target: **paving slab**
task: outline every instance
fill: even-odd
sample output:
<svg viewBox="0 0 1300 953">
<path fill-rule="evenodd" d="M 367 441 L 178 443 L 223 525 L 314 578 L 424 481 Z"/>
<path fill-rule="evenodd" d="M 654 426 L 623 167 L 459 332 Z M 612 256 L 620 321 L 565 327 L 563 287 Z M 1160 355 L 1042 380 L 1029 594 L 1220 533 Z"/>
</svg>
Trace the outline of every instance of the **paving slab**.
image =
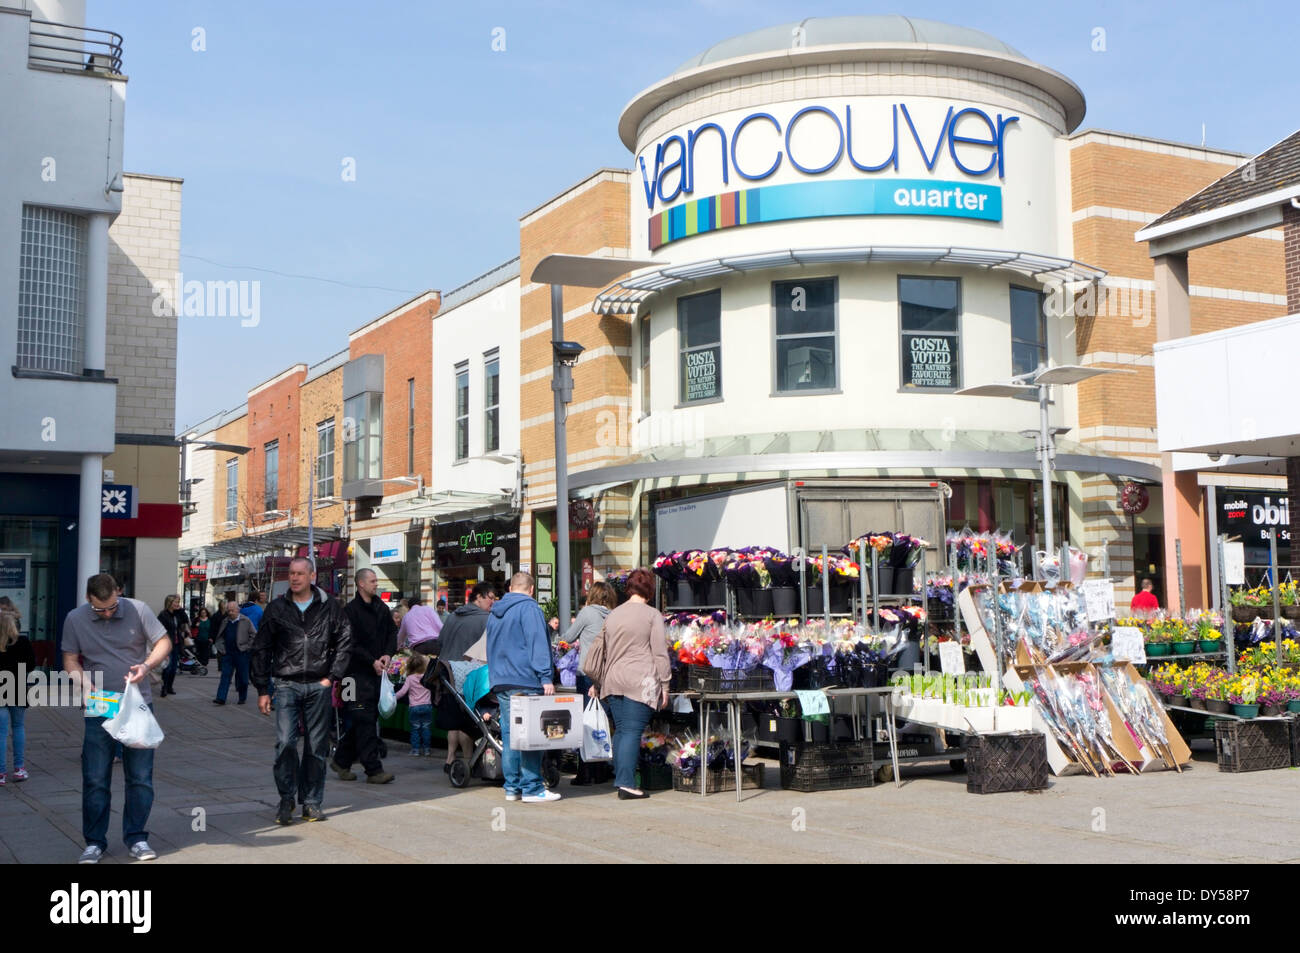
<svg viewBox="0 0 1300 953">
<path fill-rule="evenodd" d="M 941 765 L 904 769 L 902 785 L 808 794 L 771 788 L 746 792 L 739 804 L 731 792 L 704 797 L 668 791 L 639 802 L 618 801 L 611 787 L 560 787 L 564 800 L 539 806 L 505 802 L 500 788 L 472 781 L 466 789 L 453 789 L 441 768 L 443 757 L 410 758 L 401 742 L 390 741 L 386 766 L 398 779 L 383 787 L 326 778 L 325 823 L 298 823 L 283 829 L 272 822 L 278 799 L 272 779 L 274 729 L 253 705 L 212 706 L 215 678 L 178 681 L 181 692 L 155 703 L 156 713 L 167 737 L 155 758 L 155 802 L 149 832 L 161 864 L 506 862 L 669 863 L 863 863 L 1224 863 L 1300 863 L 1300 770 L 1220 774 L 1207 745 L 1195 745 L 1195 760 L 1181 774 L 1171 771 L 1103 779 L 1080 776 L 1053 778 L 1047 791 L 981 796 L 966 793 L 964 777 Z M 71 863 L 81 853 L 80 746 L 84 723 L 76 709 L 32 709 L 27 717 L 29 781 L 0 788 L 0 863 Z M 120 842 L 122 779 L 118 769 L 113 782 L 114 809 L 105 863 L 130 863 Z M 778 771 L 770 764 L 767 784 L 777 785 Z"/>
</svg>

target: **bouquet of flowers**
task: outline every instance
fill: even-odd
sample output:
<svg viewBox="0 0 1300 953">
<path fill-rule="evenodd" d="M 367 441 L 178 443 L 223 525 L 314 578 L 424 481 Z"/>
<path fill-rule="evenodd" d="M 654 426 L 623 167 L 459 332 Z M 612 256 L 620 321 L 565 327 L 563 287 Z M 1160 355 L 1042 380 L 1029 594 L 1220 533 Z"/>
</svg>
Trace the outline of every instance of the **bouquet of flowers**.
<svg viewBox="0 0 1300 953">
<path fill-rule="evenodd" d="M 879 565 L 883 567 L 893 565 L 891 561 L 893 557 L 892 553 L 895 537 L 892 532 L 868 532 L 854 539 L 841 550 L 844 555 L 852 559 L 859 558 L 862 554 L 861 546 L 864 542 L 868 548 L 865 554 L 865 559 L 870 561 L 872 549 L 876 552 Z"/>
<path fill-rule="evenodd" d="M 627 590 L 626 585 L 631 572 L 630 570 L 626 570 L 608 574 L 605 580 L 615 591 L 621 602 L 627 599 Z"/>
<path fill-rule="evenodd" d="M 639 757 L 639 762 L 643 765 L 661 765 L 666 763 L 673 740 L 669 735 L 659 732 L 646 731 L 642 736 Z"/>
<path fill-rule="evenodd" d="M 576 687 L 576 681 L 580 656 L 579 647 L 576 643 L 570 643 L 560 639 L 553 648 L 553 664 L 559 672 L 562 687 L 572 689 Z"/>
<path fill-rule="evenodd" d="M 810 661 L 819 649 L 812 641 L 802 642 L 792 633 L 788 631 L 774 632 L 767 644 L 762 660 L 763 665 L 772 670 L 775 688 L 780 691 L 787 691 L 791 688 L 794 670 Z"/>
<path fill-rule="evenodd" d="M 652 571 L 666 583 L 671 585 L 686 578 L 686 572 L 683 561 L 683 552 L 660 553 L 655 559 L 652 565 Z"/>
<path fill-rule="evenodd" d="M 919 562 L 922 554 L 928 545 L 927 541 L 921 538 L 907 534 L 894 534 L 890 560 L 891 565 L 895 568 L 914 568 Z"/>
<path fill-rule="evenodd" d="M 779 587 L 790 587 L 798 584 L 798 566 L 795 560 L 788 555 L 778 551 L 774 551 L 764 558 L 764 566 L 768 573 L 772 586 Z"/>
<path fill-rule="evenodd" d="M 708 580 L 712 565 L 705 551 L 697 550 L 691 550 L 682 554 L 682 564 L 684 568 L 685 578 L 693 582 Z"/>
<path fill-rule="evenodd" d="M 710 579 L 714 581 L 719 581 L 725 578 L 724 572 L 727 562 L 731 555 L 731 550 L 724 548 L 710 550 L 706 553 L 710 564 Z"/>
</svg>

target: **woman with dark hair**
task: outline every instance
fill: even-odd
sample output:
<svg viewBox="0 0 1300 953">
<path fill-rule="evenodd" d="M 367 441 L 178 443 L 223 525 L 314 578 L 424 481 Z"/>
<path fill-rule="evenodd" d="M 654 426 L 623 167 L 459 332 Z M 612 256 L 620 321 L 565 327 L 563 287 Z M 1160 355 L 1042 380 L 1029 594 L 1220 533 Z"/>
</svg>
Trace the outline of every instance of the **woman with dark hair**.
<svg viewBox="0 0 1300 953">
<path fill-rule="evenodd" d="M 158 620 L 165 628 L 172 645 L 172 654 L 162 673 L 162 685 L 159 698 L 175 694 L 174 681 L 179 664 L 183 638 L 188 634 L 188 628 L 183 632 L 178 629 L 175 610 L 179 603 L 179 596 L 170 595 L 165 598 L 164 608 L 158 615 Z"/>
<path fill-rule="evenodd" d="M 635 776 L 643 733 L 655 710 L 667 706 L 670 664 L 666 630 L 662 615 L 649 603 L 655 592 L 654 576 L 648 569 L 638 568 L 631 573 L 627 581 L 628 601 L 609 612 L 600 635 L 593 644 L 580 668 L 594 683 L 588 695 L 603 698 L 613 721 L 613 743 L 615 778 L 619 799 L 640 799 L 650 796 L 635 786 Z"/>
<path fill-rule="evenodd" d="M 194 637 L 197 657 L 200 664 L 206 667 L 211 658 L 212 621 L 208 607 L 204 606 L 199 609 L 197 617 L 197 623 L 194 628 Z"/>
<path fill-rule="evenodd" d="M 582 673 L 581 667 L 589 655 L 591 647 L 599 636 L 610 611 L 617 605 L 617 595 L 612 586 L 602 581 L 595 581 L 589 590 L 586 603 L 577 615 L 572 626 L 564 633 L 563 641 L 579 646 L 579 669 L 576 682 L 576 690 L 584 695 L 589 692 L 592 684 L 590 679 Z M 579 766 L 577 774 L 571 783 L 575 785 L 586 785 L 608 781 L 607 770 L 603 762 L 590 764 L 582 761 L 579 752 Z"/>
</svg>

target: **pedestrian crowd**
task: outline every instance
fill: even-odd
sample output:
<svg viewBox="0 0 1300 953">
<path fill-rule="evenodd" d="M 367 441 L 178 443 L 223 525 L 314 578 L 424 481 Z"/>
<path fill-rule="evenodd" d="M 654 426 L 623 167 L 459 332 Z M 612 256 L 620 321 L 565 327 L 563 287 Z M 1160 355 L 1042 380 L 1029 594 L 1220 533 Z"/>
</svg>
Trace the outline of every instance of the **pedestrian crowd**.
<svg viewBox="0 0 1300 953">
<path fill-rule="evenodd" d="M 383 704 L 405 698 L 409 707 L 411 757 L 429 757 L 434 722 L 448 734 L 444 771 L 456 782 L 455 765 L 481 756 L 483 731 L 494 717 L 500 734 L 500 768 L 506 800 L 545 804 L 562 799 L 543 779 L 543 752 L 511 748 L 512 709 L 524 695 L 551 695 L 557 690 L 551 643 L 559 627 L 547 623 L 528 572 L 514 573 L 501 597 L 491 583 L 479 582 L 466 593 L 466 602 L 449 612 L 444 598 L 434 608 L 414 599 L 393 608 L 379 595 L 376 572 L 364 567 L 355 576 L 356 595 L 346 605 L 317 586 L 313 563 L 303 556 L 290 561 L 287 590 L 275 598 L 255 589 L 242 604 L 231 590 L 214 610 L 197 605 L 192 619 L 174 594 L 155 615 L 145 603 L 126 597 L 112 576 L 101 572 L 87 580 L 86 601 L 65 617 L 62 644 L 62 666 L 89 690 L 98 684 L 110 707 L 86 712 L 82 748 L 83 863 L 97 863 L 107 850 L 113 764 L 121 762 L 125 780 L 122 839 L 133 859 L 154 859 L 146 828 L 153 801 L 154 748 L 123 746 L 103 728 L 122 689 L 133 684 L 152 713 L 152 684 L 157 679 L 159 699 L 175 695 L 178 671 L 204 672 L 215 657 L 221 670 L 213 704 L 226 706 L 233 683 L 237 704 L 246 704 L 251 685 L 260 714 L 274 720 L 275 740 L 272 774 L 278 797 L 276 824 L 323 821 L 324 788 L 328 770 L 342 781 L 357 781 L 356 764 L 370 784 L 388 784 L 396 779 L 382 764 L 387 753 L 378 728 Z M 624 605 L 607 583 L 597 582 L 563 636 L 580 649 L 578 691 L 601 703 L 613 726 L 613 773 L 619 799 L 644 799 L 635 779 L 641 736 L 653 713 L 668 704 L 669 650 L 661 615 L 649 604 L 655 587 L 652 573 L 640 568 L 630 575 Z M 0 785 L 26 780 L 24 710 L 21 704 L 0 706 Z M 0 598 L 0 672 L 34 665 L 31 643 L 20 635 L 21 616 L 7 598 Z M 574 785 L 609 780 L 604 762 L 581 764 Z"/>
</svg>

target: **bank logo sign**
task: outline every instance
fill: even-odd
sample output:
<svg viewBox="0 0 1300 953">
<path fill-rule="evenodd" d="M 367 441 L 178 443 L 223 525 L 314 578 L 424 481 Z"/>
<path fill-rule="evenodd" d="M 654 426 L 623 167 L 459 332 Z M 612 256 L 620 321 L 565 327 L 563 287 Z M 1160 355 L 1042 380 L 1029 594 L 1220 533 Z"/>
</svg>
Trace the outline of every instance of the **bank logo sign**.
<svg viewBox="0 0 1300 953">
<path fill-rule="evenodd" d="M 978 108 L 950 106 L 937 127 L 914 119 L 906 104 L 892 104 L 885 125 L 878 122 L 855 136 L 851 104 L 838 111 L 820 104 L 801 108 L 784 124 L 770 112 L 755 112 L 739 120 L 729 132 L 712 120 L 656 144 L 651 165 L 648 151 L 637 158 L 644 194 L 651 216 L 648 221 L 649 247 L 655 249 L 682 238 L 730 227 L 790 220 L 836 216 L 921 215 L 1000 221 L 1002 216 L 1001 187 L 968 181 L 879 177 L 875 174 L 900 171 L 900 155 L 919 157 L 928 172 L 933 172 L 945 150 L 958 173 L 976 179 L 996 170 L 999 179 L 1005 178 L 1005 135 L 1018 116 L 989 115 Z M 834 178 L 746 188 L 684 202 L 668 210 L 661 207 L 695 192 L 697 152 L 721 172 L 721 183 L 728 186 L 732 174 L 745 181 L 761 182 L 778 173 L 785 163 L 803 176 L 844 175 L 848 167 L 871 178 Z M 827 134 L 817 139 L 817 156 L 812 156 L 806 135 L 799 139 L 804 155 L 796 155 L 794 133 L 799 125 L 815 117 Z M 746 136 L 744 167 L 739 156 L 742 136 Z M 771 142 L 770 154 L 759 142 Z"/>
</svg>

